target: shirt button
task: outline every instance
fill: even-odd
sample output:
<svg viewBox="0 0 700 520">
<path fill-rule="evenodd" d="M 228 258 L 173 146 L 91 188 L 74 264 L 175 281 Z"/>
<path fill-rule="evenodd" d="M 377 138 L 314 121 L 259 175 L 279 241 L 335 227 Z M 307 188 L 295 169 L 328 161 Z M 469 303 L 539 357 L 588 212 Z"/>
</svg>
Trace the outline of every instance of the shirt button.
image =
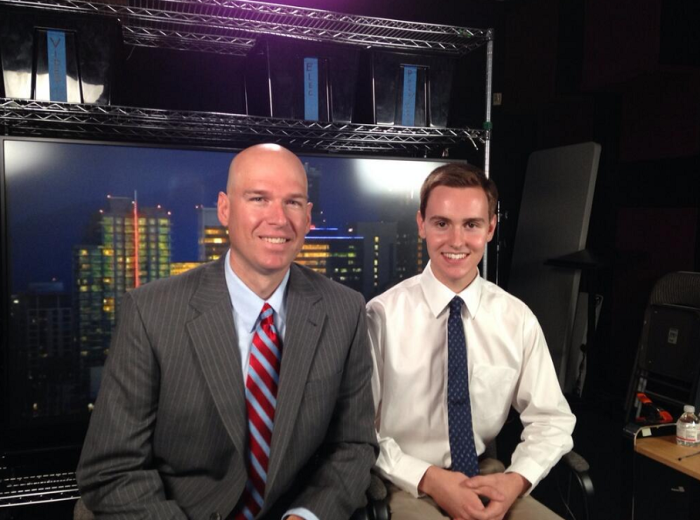
<svg viewBox="0 0 700 520">
<path fill-rule="evenodd" d="M 216 512 L 215 512 L 210 515 L 209 520 L 221 520 L 222 518 L 220 513 Z"/>
</svg>

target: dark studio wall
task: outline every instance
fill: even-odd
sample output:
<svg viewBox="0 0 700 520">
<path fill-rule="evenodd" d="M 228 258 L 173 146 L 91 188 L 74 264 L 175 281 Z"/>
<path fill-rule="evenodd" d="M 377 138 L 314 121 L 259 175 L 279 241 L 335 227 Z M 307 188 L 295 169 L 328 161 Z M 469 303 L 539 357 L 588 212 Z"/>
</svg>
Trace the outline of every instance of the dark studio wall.
<svg viewBox="0 0 700 520">
<path fill-rule="evenodd" d="M 599 275 L 604 302 L 591 361 L 587 393 L 620 403 L 626 393 L 648 295 L 654 282 L 667 271 L 698 270 L 698 209 L 700 201 L 700 59 L 698 37 L 693 28 L 698 20 L 698 8 L 687 2 L 671 0 L 605 2 L 600 0 L 566 2 L 550 1 L 509 3 L 505 16 L 505 54 L 502 86 L 504 102 L 497 125 L 508 136 L 494 135 L 494 177 L 501 164 L 512 180 L 513 190 L 524 167 L 520 159 L 508 160 L 508 148 L 518 142 L 532 145 L 523 155 L 533 150 L 592 140 L 603 146 L 587 247 L 601 257 L 605 264 Z M 529 60 L 521 53 L 522 48 L 539 51 Z"/>
</svg>

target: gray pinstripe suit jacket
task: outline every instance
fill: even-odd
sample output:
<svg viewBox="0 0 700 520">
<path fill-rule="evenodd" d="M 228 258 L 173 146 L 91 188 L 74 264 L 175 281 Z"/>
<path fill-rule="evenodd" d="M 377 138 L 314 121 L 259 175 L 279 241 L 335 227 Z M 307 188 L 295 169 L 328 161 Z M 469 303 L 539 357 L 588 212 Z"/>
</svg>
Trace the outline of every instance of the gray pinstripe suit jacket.
<svg viewBox="0 0 700 520">
<path fill-rule="evenodd" d="M 85 503 L 101 519 L 197 519 L 224 518 L 235 508 L 246 482 L 246 442 L 247 430 L 243 375 L 222 259 L 181 275 L 150 283 L 125 295 L 119 321 L 77 472 L 78 481 Z M 364 504 L 369 472 L 377 456 L 370 382 L 372 368 L 366 330 L 364 304 L 362 296 L 303 267 L 292 265 L 287 294 L 287 325 L 283 348 L 277 408 L 263 512 L 259 518 L 276 519 L 290 507 L 307 507 L 322 520 L 341 520 Z"/>
</svg>

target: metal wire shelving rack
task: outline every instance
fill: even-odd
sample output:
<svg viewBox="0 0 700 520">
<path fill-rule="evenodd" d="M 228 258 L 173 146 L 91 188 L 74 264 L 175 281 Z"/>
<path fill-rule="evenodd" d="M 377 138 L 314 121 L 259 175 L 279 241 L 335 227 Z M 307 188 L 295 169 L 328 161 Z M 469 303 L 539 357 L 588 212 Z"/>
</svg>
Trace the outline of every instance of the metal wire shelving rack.
<svg viewBox="0 0 700 520">
<path fill-rule="evenodd" d="M 218 147 L 234 147 L 238 144 L 252 144 L 260 142 L 277 142 L 293 149 L 338 152 L 372 152 L 403 155 L 431 148 L 446 148 L 464 141 L 483 142 L 483 132 L 469 129 L 444 129 L 409 127 L 387 127 L 372 125 L 325 123 L 206 112 L 173 111 L 123 107 L 0 99 L 0 119 L 12 135 L 35 136 L 58 136 L 66 138 L 88 138 L 107 140 L 183 144 Z"/>
<path fill-rule="evenodd" d="M 486 169 L 489 162 L 491 73 L 493 34 L 492 29 L 478 29 L 368 17 L 246 0 L 0 0 L 0 5 L 119 18 L 125 45 L 152 47 L 243 56 L 254 46 L 260 35 L 274 35 L 323 42 L 332 42 L 368 47 L 461 56 L 481 47 L 487 49 L 486 108 L 483 128 L 429 128 L 311 122 L 209 112 L 180 111 L 0 98 L 0 126 L 6 135 L 37 136 L 197 145 L 236 148 L 263 141 L 279 142 L 299 151 L 362 153 L 377 153 L 396 156 L 433 154 L 462 143 L 483 144 Z"/>
</svg>

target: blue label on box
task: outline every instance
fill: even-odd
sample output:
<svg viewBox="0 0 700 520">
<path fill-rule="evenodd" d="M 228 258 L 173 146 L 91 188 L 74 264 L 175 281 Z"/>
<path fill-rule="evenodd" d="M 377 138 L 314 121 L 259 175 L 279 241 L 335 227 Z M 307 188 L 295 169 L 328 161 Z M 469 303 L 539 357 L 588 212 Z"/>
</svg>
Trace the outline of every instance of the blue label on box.
<svg viewBox="0 0 700 520">
<path fill-rule="evenodd" d="M 318 121 L 319 117 L 319 96 L 318 73 L 318 58 L 304 58 L 304 107 L 306 120 Z"/>
<path fill-rule="evenodd" d="M 47 58 L 49 78 L 50 98 L 51 101 L 67 101 L 67 86 L 66 63 L 66 36 L 64 31 L 47 31 L 47 47 L 48 53 Z"/>
<path fill-rule="evenodd" d="M 417 75 L 418 67 L 414 66 L 404 66 L 403 91 L 402 113 L 401 124 L 404 126 L 414 126 L 415 122 L 416 90 L 417 82 Z"/>
</svg>

